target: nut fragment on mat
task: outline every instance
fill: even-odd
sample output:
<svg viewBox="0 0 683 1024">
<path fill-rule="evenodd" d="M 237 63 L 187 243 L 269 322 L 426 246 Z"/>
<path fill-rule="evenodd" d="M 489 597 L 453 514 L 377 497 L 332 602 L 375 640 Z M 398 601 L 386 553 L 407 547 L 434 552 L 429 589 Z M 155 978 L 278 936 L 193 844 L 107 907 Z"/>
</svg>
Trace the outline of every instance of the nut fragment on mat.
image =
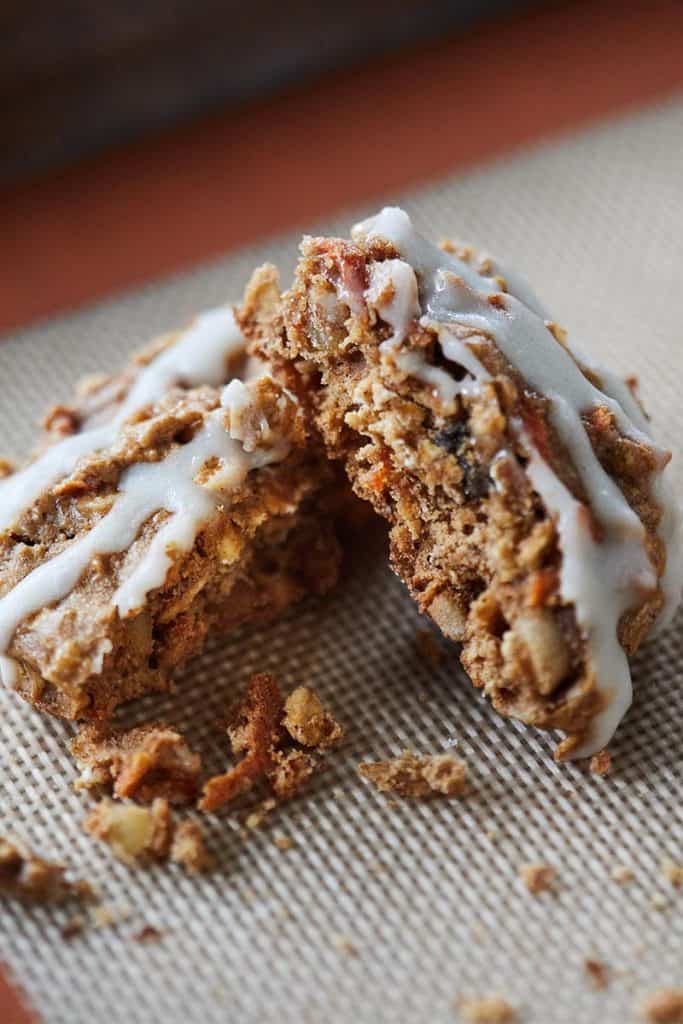
<svg viewBox="0 0 683 1024">
<path fill-rule="evenodd" d="M 461 643 L 461 663 L 499 712 L 543 729 L 559 729 L 568 734 L 555 753 L 558 759 L 590 756 L 605 748 L 632 702 L 632 686 L 628 659 L 654 627 L 670 622 L 680 599 L 683 576 L 680 511 L 671 485 L 670 454 L 654 442 L 650 425 L 631 386 L 578 349 L 517 274 L 454 244 L 446 252 L 422 238 L 403 209 L 389 207 L 353 228 L 351 240 L 331 237 L 304 238 L 293 287 L 278 300 L 278 276 L 270 264 L 255 273 L 238 318 L 255 351 L 271 359 L 277 375 L 301 397 L 331 456 L 343 463 L 355 492 L 390 523 L 391 561 L 418 603 L 449 638 Z"/>
<path fill-rule="evenodd" d="M 304 746 L 317 748 L 323 750 L 338 744 L 343 737 L 343 728 L 323 706 L 317 694 L 308 687 L 299 686 L 287 697 L 285 703 L 283 725 L 293 739 Z"/>
<path fill-rule="evenodd" d="M 386 761 L 361 763 L 358 767 L 359 774 L 375 785 L 379 790 L 410 798 L 419 798 L 441 796 L 452 796 L 461 797 L 466 793 L 467 771 L 465 763 L 449 753 L 434 755 L 418 755 L 406 750 L 401 756 Z"/>
<path fill-rule="evenodd" d="M 113 730 L 94 724 L 83 725 L 70 744 L 70 750 L 82 773 L 73 786 L 78 790 L 113 786 L 113 793 L 118 798 L 134 797 L 141 802 L 150 802 L 157 797 L 165 797 L 172 803 L 191 802 L 197 794 L 201 767 L 201 757 L 189 748 L 183 736 L 175 729 L 161 722 L 152 722 L 127 730 Z"/>
<path fill-rule="evenodd" d="M 121 702 L 168 687 L 171 671 L 201 651 L 207 634 L 279 612 L 308 593 L 325 593 L 336 581 L 339 552 L 329 512 L 319 513 L 315 502 L 333 474 L 309 433 L 296 397 L 273 380 L 264 364 L 246 358 L 243 339 L 228 306 L 199 315 L 187 328 L 164 336 L 138 355 L 121 374 L 90 383 L 72 406 L 52 411 L 36 456 L 23 468 L 0 479 L 0 679 L 41 709 L 71 718 L 103 719 Z"/>
<path fill-rule="evenodd" d="M 518 873 L 521 880 L 530 893 L 536 895 L 551 889 L 555 882 L 557 877 L 557 872 L 556 868 L 549 864 L 543 863 L 528 863 L 520 866 Z"/>
<path fill-rule="evenodd" d="M 61 902 L 72 900 L 90 901 L 93 897 L 93 889 L 87 881 L 71 881 L 66 878 L 66 869 L 63 865 L 49 861 L 37 855 L 21 839 L 0 837 L 0 897 L 16 897 L 39 903 Z"/>
<path fill-rule="evenodd" d="M 500 996 L 495 995 L 486 997 L 460 1000 L 456 1005 L 463 1020 L 471 1024 L 513 1024 L 517 1019 L 517 1013 L 509 1003 Z"/>
<path fill-rule="evenodd" d="M 169 853 L 174 825 L 168 802 L 163 798 L 156 798 L 149 808 L 131 804 L 116 803 L 106 796 L 93 809 L 84 822 L 84 829 L 97 839 L 108 844 L 115 856 L 129 864 L 163 860 Z"/>
</svg>

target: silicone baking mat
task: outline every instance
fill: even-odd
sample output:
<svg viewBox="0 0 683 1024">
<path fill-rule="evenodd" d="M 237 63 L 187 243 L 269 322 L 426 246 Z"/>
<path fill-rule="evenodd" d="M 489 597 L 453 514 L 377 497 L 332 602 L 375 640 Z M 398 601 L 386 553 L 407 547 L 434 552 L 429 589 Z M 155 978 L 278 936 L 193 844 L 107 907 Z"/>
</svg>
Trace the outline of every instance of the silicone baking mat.
<svg viewBox="0 0 683 1024">
<path fill-rule="evenodd" d="M 304 682 L 315 687 L 348 728 L 348 739 L 310 789 L 244 840 L 236 816 L 205 818 L 218 871 L 196 880 L 172 866 L 136 871 L 120 864 L 81 830 L 89 800 L 70 788 L 76 774 L 65 748 L 72 727 L 34 712 L 9 693 L 0 693 L 0 832 L 18 830 L 44 854 L 63 859 L 97 886 L 119 923 L 62 939 L 66 911 L 0 904 L 0 954 L 48 1024 L 217 1022 L 450 1022 L 455 998 L 500 992 L 518 1009 L 521 1020 L 541 1024 L 620 1024 L 634 1018 L 639 995 L 661 985 L 683 984 L 683 897 L 659 873 L 663 856 L 683 859 L 683 617 L 639 654 L 634 665 L 636 702 L 612 746 L 614 770 L 606 779 L 552 761 L 553 740 L 496 717 L 458 672 L 453 648 L 437 669 L 421 660 L 414 647 L 420 617 L 380 557 L 368 558 L 359 549 L 341 589 L 324 601 L 305 603 L 277 625 L 216 643 L 181 676 L 176 694 L 133 706 L 128 718 L 169 717 L 207 753 L 207 770 L 225 764 L 225 742 L 215 724 L 252 671 L 275 669 L 285 689 Z M 580 343 L 625 373 L 636 372 L 660 433 L 675 448 L 683 422 L 681 318 L 683 101 L 672 102 L 405 196 L 380 196 L 319 229 L 341 231 L 385 201 L 402 201 L 426 233 L 477 242 L 527 273 L 546 303 Z M 117 366 L 129 348 L 204 307 L 238 296 L 252 266 L 269 257 L 290 274 L 297 240 L 294 235 L 20 334 L 0 346 L 0 439 L 9 455 L 26 450 L 42 409 L 69 394 L 77 376 Z M 426 753 L 455 748 L 468 760 L 472 785 L 467 800 L 427 802 L 390 801 L 357 778 L 357 762 L 396 754 L 406 747 Z M 534 899 L 516 879 L 519 863 L 540 858 L 560 871 L 555 891 Z M 603 960 L 612 968 L 608 989 L 594 992 L 582 967 L 587 956 Z M 620 887 L 610 876 L 616 863 L 632 867 L 634 882 Z M 160 941 L 141 945 L 132 938 L 146 924 L 161 930 Z M 276 834 L 293 839 L 286 853 L 274 844 Z"/>
</svg>

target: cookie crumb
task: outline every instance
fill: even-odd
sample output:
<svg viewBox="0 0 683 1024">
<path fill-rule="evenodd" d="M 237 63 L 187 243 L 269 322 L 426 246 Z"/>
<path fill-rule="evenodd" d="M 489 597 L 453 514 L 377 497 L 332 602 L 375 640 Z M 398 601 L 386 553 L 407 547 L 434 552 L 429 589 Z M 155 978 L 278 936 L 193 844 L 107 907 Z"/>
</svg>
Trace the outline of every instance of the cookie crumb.
<svg viewBox="0 0 683 1024">
<path fill-rule="evenodd" d="M 670 884 L 678 888 L 683 887 L 683 864 L 677 863 L 673 859 L 666 857 L 661 861 L 661 872 Z"/>
<path fill-rule="evenodd" d="M 612 765 L 612 759 L 611 754 L 608 749 L 603 749 L 593 756 L 590 761 L 589 768 L 590 772 L 599 776 L 606 776 L 610 772 Z"/>
<path fill-rule="evenodd" d="M 312 777 L 316 768 L 316 763 L 308 753 L 296 749 L 287 751 L 276 751 L 273 766 L 267 776 L 271 786 L 276 795 L 282 799 L 289 799 L 296 795 L 302 790 Z"/>
<path fill-rule="evenodd" d="M 466 792 L 467 769 L 465 763 L 449 753 L 434 755 L 418 755 L 406 750 L 401 756 L 386 761 L 361 763 L 358 767 L 359 774 L 374 784 L 380 791 L 394 793 L 402 797 L 417 798 L 431 797 L 440 795 L 462 797 Z"/>
<path fill-rule="evenodd" d="M 14 897 L 39 903 L 63 902 L 74 899 L 83 902 L 91 901 L 94 895 L 92 887 L 87 881 L 71 881 L 67 879 L 65 865 L 49 861 L 37 855 L 21 839 L 0 837 L 0 896 Z"/>
<path fill-rule="evenodd" d="M 144 925 L 139 931 L 131 935 L 131 939 L 136 942 L 142 944 L 152 942 L 160 941 L 164 934 L 158 929 L 151 925 Z"/>
<path fill-rule="evenodd" d="M 280 850 L 284 852 L 290 850 L 294 844 L 292 838 L 287 836 L 282 835 L 275 837 L 274 842 L 275 846 Z"/>
<path fill-rule="evenodd" d="M 517 1013 L 510 1004 L 500 996 L 494 995 L 486 997 L 471 999 L 462 999 L 456 1004 L 462 1018 L 470 1024 L 511 1024 L 517 1020 Z"/>
<path fill-rule="evenodd" d="M 518 870 L 518 874 L 521 880 L 530 893 L 536 895 L 551 889 L 555 882 L 557 877 L 557 869 L 550 864 L 538 862 L 539 863 L 529 863 L 521 865 Z"/>
<path fill-rule="evenodd" d="M 123 907 L 117 909 L 106 903 L 101 903 L 91 908 L 90 913 L 91 922 L 95 928 L 103 928 L 118 924 L 121 920 L 125 920 L 129 914 L 128 909 Z"/>
<path fill-rule="evenodd" d="M 641 1002 L 640 1007 L 641 1016 L 650 1024 L 683 1024 L 683 988 L 661 988 L 652 993 Z"/>
<path fill-rule="evenodd" d="M 255 808 L 250 811 L 245 819 L 244 824 L 248 830 L 256 830 L 261 826 L 268 816 L 277 805 L 277 801 L 272 798 L 267 798 L 259 803 Z"/>
<path fill-rule="evenodd" d="M 96 838 L 108 844 L 116 857 L 130 864 L 164 859 L 169 851 L 173 829 L 173 823 L 168 801 L 163 798 L 155 799 L 150 808 L 129 804 L 119 804 L 106 797 L 98 803 L 85 820 L 84 829 Z"/>
<path fill-rule="evenodd" d="M 228 728 L 233 754 L 243 755 L 241 761 L 226 772 L 210 779 L 206 784 L 198 806 L 201 811 L 215 811 L 262 780 L 266 781 L 279 798 L 288 799 L 297 794 L 311 778 L 319 765 L 311 754 L 293 746 L 294 741 L 321 751 L 342 739 L 342 729 L 330 713 L 325 710 L 314 692 L 303 686 L 296 689 L 285 704 L 274 676 L 263 673 L 252 676 L 246 694 Z"/>
<path fill-rule="evenodd" d="M 344 735 L 342 727 L 324 707 L 317 694 L 308 687 L 298 686 L 285 700 L 283 725 L 291 737 L 303 746 L 324 750 L 339 743 Z"/>
<path fill-rule="evenodd" d="M 658 911 L 665 911 L 670 905 L 670 901 L 666 896 L 660 893 L 655 893 L 651 898 L 651 906 Z"/>
<path fill-rule="evenodd" d="M 593 985 L 596 990 L 602 990 L 607 988 L 609 975 L 607 965 L 601 961 L 593 959 L 586 959 L 584 962 L 584 968 Z"/>
<path fill-rule="evenodd" d="M 356 948 L 350 939 L 344 935 L 338 935 L 334 937 L 334 944 L 339 951 L 340 952 L 347 956 L 355 956 L 357 952 Z"/>
<path fill-rule="evenodd" d="M 610 872 L 611 879 L 621 885 L 627 884 L 633 880 L 634 874 L 632 869 L 626 865 L 614 865 Z"/>
<path fill-rule="evenodd" d="M 69 941 L 77 936 L 84 930 L 85 924 L 85 918 L 81 915 L 78 914 L 71 917 L 60 930 L 60 936 L 65 941 Z"/>
<path fill-rule="evenodd" d="M 213 860 L 206 849 L 204 833 L 200 825 L 195 821 L 187 820 L 179 823 L 176 827 L 174 832 L 170 850 L 170 859 L 184 867 L 191 874 L 197 874 L 205 872 L 213 866 Z"/>
<path fill-rule="evenodd" d="M 76 790 L 99 788 L 110 789 L 118 799 L 133 797 L 147 804 L 158 797 L 164 797 L 172 803 L 186 803 L 192 801 L 197 794 L 201 763 L 200 757 L 190 749 L 182 735 L 175 729 L 161 722 L 153 722 L 127 730 L 109 730 L 99 725 L 83 725 L 70 743 L 70 750 L 82 773 L 73 785 Z"/>
</svg>

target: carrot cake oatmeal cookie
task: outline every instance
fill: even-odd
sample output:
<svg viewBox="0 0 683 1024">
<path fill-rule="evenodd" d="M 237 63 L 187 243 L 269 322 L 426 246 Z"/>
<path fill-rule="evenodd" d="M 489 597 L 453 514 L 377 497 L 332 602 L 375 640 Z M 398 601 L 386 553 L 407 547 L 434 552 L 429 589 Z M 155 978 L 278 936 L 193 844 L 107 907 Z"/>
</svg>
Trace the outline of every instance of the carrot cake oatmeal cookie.
<svg viewBox="0 0 683 1024">
<path fill-rule="evenodd" d="M 604 749 L 632 701 L 628 658 L 652 629 L 670 621 L 681 591 L 680 522 L 665 470 L 671 456 L 653 442 L 649 424 L 631 387 L 578 351 L 517 276 L 449 242 L 442 249 L 421 238 L 402 209 L 388 208 L 355 228 L 351 239 L 305 238 L 293 288 L 280 298 L 274 268 L 257 270 L 238 318 L 256 351 L 272 360 L 278 374 L 305 404 L 333 459 L 341 460 L 356 492 L 390 522 L 391 562 L 419 604 L 450 638 L 461 643 L 461 662 L 498 711 L 539 727 L 567 732 L 557 756 L 588 756 Z"/>
<path fill-rule="evenodd" d="M 295 397 L 269 376 L 267 367 L 245 356 L 243 339 L 228 306 L 198 316 L 186 329 L 166 335 L 144 350 L 121 375 L 87 381 L 76 404 L 53 409 L 46 419 L 46 433 L 38 454 L 22 469 L 0 479 L 0 671 L 3 682 L 43 710 L 72 718 L 106 718 L 121 701 L 167 687 L 171 671 L 200 650 L 208 632 L 278 611 L 308 592 L 323 592 L 335 582 L 339 552 L 326 515 L 316 514 L 315 502 L 331 471 L 307 434 L 303 414 Z"/>
</svg>

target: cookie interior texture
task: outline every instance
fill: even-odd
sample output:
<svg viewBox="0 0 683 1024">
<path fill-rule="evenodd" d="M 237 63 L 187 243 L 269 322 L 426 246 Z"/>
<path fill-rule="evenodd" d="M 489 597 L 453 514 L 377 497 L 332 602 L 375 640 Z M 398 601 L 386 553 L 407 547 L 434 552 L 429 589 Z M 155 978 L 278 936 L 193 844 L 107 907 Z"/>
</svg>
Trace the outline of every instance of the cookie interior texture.
<svg viewBox="0 0 683 1024">
<path fill-rule="evenodd" d="M 610 701 L 609 682 L 597 678 L 576 606 L 562 595 L 562 551 L 557 521 L 531 482 L 529 437 L 556 480 L 585 508 L 586 524 L 598 546 L 603 527 L 594 514 L 580 473 L 550 416 L 551 398 L 531 387 L 485 329 L 451 323 L 448 329 L 464 360 L 450 359 L 433 324 L 427 322 L 420 240 L 412 262 L 396 243 L 365 229 L 353 241 L 331 238 L 305 238 L 292 289 L 280 296 L 276 270 L 267 265 L 255 273 L 238 319 L 254 350 L 271 360 L 281 379 L 300 397 L 331 458 L 342 461 L 356 493 L 390 522 L 391 562 L 420 606 L 461 649 L 461 659 L 474 684 L 483 689 L 498 711 L 542 728 L 563 730 L 569 735 L 559 753 L 592 752 L 604 738 L 590 732 Z M 644 435 L 626 436 L 607 400 L 582 414 L 582 426 L 594 454 L 637 517 L 649 580 L 618 618 L 618 641 L 625 652 L 633 654 L 658 617 L 666 600 L 660 586 L 667 556 L 661 528 L 663 509 L 653 483 L 668 459 Z M 493 263 L 448 242 L 444 248 L 491 287 L 485 301 L 503 306 L 509 286 Z M 548 322 L 548 340 L 568 351 L 562 329 Z M 600 387 L 598 374 L 572 357 L 586 379 Z M 479 383 L 469 387 L 473 357 L 479 369 Z M 446 400 L 439 382 L 451 381 Z"/>
<path fill-rule="evenodd" d="M 167 335 L 142 352 L 124 373 L 87 382 L 75 404 L 52 409 L 38 453 L 27 469 L 0 481 L 0 495 L 18 506 L 8 528 L 0 531 L 0 615 L 10 622 L 24 602 L 30 613 L 21 615 L 3 654 L 3 668 L 17 691 L 41 709 L 71 718 L 106 718 L 119 703 L 168 686 L 172 670 L 200 651 L 209 632 L 230 630 L 243 622 L 276 614 L 308 593 L 324 593 L 336 580 L 340 552 L 329 515 L 317 513 L 316 500 L 334 481 L 321 449 L 308 436 L 298 403 L 258 365 L 246 366 L 243 341 L 228 307 L 182 331 Z M 88 555 L 85 545 L 137 487 L 148 507 L 128 544 L 117 543 L 127 524 L 116 524 L 117 546 L 105 544 Z M 83 565 L 72 581 L 54 583 L 72 558 L 86 550 Z M 82 438 L 85 451 L 62 472 L 58 459 Z M 118 426 L 114 421 L 137 386 L 140 401 Z M 242 372 L 249 380 L 226 400 L 225 381 Z M 218 447 L 236 460 L 233 467 L 216 457 L 207 438 L 213 430 Z M 163 532 L 175 518 L 184 523 L 181 541 L 173 534 L 165 545 Z M 45 578 L 34 590 L 51 598 L 31 608 L 26 588 Z M 34 495 L 31 467 L 37 467 L 47 484 Z M 138 579 L 126 609 L 116 597 Z M 174 459 L 183 471 L 164 479 L 164 470 Z M 213 353 L 200 349 L 203 342 L 214 346 Z M 198 499 L 199 514 L 187 512 Z M 88 438 L 108 444 L 91 447 Z M 181 487 L 180 497 L 172 495 L 177 482 Z M 195 445 L 197 454 L 182 462 Z"/>
</svg>

